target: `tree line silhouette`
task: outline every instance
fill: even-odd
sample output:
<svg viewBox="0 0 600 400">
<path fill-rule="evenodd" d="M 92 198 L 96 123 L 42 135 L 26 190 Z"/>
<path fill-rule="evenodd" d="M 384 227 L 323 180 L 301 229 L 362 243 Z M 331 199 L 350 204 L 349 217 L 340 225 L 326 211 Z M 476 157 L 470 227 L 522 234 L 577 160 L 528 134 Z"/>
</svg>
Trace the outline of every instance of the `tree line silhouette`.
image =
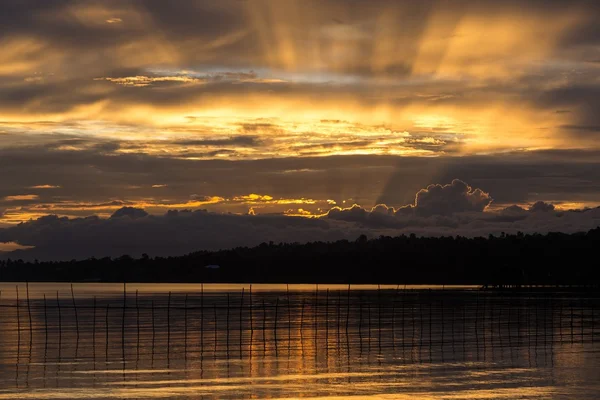
<svg viewBox="0 0 600 400">
<path fill-rule="evenodd" d="M 178 257 L 150 257 L 144 254 L 139 260 L 126 255 L 116 258 L 92 258 L 78 261 L 56 262 L 26 262 L 22 260 L 0 260 L 0 281 L 68 281 L 137 282 L 310 283 L 472 284 L 506 286 L 535 285 L 598 285 L 600 281 L 598 265 L 598 250 L 600 246 L 600 227 L 587 232 L 571 234 L 560 233 L 536 234 L 503 234 L 495 236 L 471 238 L 463 237 L 418 237 L 414 235 L 393 237 L 383 236 L 371 240 L 362 234 L 356 241 L 341 240 L 333 242 L 289 243 L 264 243 L 255 247 L 244 247 L 215 251 L 200 251 Z"/>
</svg>

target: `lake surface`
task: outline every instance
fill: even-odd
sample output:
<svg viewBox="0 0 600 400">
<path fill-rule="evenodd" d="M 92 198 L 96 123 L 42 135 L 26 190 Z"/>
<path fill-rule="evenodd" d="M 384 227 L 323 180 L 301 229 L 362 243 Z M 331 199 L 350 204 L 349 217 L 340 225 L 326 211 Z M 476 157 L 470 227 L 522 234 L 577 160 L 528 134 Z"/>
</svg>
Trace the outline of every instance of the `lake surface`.
<svg viewBox="0 0 600 400">
<path fill-rule="evenodd" d="M 314 285 L 247 285 L 181 284 L 127 284 L 125 297 L 123 284 L 73 284 L 33 284 L 2 283 L 0 303 L 0 399 L 292 399 L 600 399 L 600 354 L 598 316 L 599 299 L 594 295 L 564 291 L 506 292 L 485 292 L 466 287 L 425 287 Z"/>
</svg>

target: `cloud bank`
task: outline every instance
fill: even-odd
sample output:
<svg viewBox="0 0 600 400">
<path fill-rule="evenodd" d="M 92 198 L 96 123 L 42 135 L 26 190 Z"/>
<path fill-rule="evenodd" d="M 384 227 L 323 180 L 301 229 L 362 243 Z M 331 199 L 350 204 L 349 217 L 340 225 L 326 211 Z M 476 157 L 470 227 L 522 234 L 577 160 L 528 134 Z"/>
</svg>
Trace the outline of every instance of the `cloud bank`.
<svg viewBox="0 0 600 400">
<path fill-rule="evenodd" d="M 355 240 L 361 233 L 371 237 L 383 235 L 390 236 L 415 233 L 420 236 L 434 236 L 459 235 L 471 237 L 521 232 L 530 233 L 543 233 L 558 231 L 569 233 L 588 230 L 600 226 L 600 208 L 564 211 L 556 211 L 551 203 L 537 202 L 528 209 L 516 205 L 492 211 L 485 209 L 492 201 L 490 194 L 456 179 L 445 185 L 430 185 L 416 194 L 414 203 L 397 209 L 381 204 L 369 209 L 356 205 L 347 208 L 333 207 L 324 214 L 308 218 L 282 215 L 245 215 L 211 212 L 204 210 L 171 210 L 161 215 L 150 215 L 144 210 L 132 207 L 119 208 L 109 219 L 96 216 L 71 219 L 54 215 L 46 216 L 12 227 L 0 230 L 0 242 L 10 242 L 33 248 L 2 254 L 6 257 L 47 260 L 64 260 L 94 257 L 129 255 L 138 256 L 144 253 L 154 256 L 179 255 L 203 249 L 214 250 L 242 246 L 253 246 L 265 242 L 294 242 L 327 241 L 342 239 Z"/>
</svg>

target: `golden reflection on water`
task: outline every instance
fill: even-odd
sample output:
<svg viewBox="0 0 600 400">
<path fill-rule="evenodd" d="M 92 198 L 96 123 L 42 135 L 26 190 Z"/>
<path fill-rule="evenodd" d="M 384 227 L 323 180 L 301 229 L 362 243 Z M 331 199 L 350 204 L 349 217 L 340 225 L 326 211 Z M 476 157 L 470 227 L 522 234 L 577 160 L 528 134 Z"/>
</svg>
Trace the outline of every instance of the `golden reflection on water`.
<svg viewBox="0 0 600 400">
<path fill-rule="evenodd" d="M 75 311 L 69 284 L 29 284 L 29 303 L 22 284 L 17 308 L 15 284 L 3 284 L 0 308 L 0 399 L 131 399 L 135 398 L 212 399 L 224 398 L 403 399 L 552 399 L 556 398 L 595 399 L 600 395 L 597 314 L 598 299 L 566 294 L 516 296 L 467 290 L 396 290 L 397 286 L 367 286 L 321 285 L 315 298 L 315 285 L 284 285 L 253 285 L 251 309 L 249 285 L 204 285 L 204 296 L 199 296 L 199 285 L 127 285 L 126 310 L 122 311 L 123 284 L 78 284 L 74 285 Z"/>
</svg>

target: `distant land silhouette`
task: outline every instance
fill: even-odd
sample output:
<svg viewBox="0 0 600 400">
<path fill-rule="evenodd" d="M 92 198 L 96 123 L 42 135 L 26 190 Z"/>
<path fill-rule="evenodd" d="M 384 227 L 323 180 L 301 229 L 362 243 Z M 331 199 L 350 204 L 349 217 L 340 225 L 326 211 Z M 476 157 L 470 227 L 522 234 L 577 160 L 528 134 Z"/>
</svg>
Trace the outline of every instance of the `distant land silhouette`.
<svg viewBox="0 0 600 400">
<path fill-rule="evenodd" d="M 127 256 L 66 262 L 25 262 L 21 260 L 0 261 L 0 281 L 137 282 L 207 282 L 235 283 L 340 283 L 437 284 L 466 284 L 508 286 L 533 285 L 599 285 L 600 273 L 598 253 L 600 246 L 600 227 L 587 232 L 572 234 L 557 233 L 504 235 L 474 238 L 458 237 L 416 237 L 415 235 L 369 239 L 362 234 L 356 241 L 314 242 L 305 244 L 289 243 L 264 243 L 255 247 L 245 247 L 216 251 L 199 251 L 184 256 L 151 258 L 147 256 L 137 259 Z"/>
</svg>

